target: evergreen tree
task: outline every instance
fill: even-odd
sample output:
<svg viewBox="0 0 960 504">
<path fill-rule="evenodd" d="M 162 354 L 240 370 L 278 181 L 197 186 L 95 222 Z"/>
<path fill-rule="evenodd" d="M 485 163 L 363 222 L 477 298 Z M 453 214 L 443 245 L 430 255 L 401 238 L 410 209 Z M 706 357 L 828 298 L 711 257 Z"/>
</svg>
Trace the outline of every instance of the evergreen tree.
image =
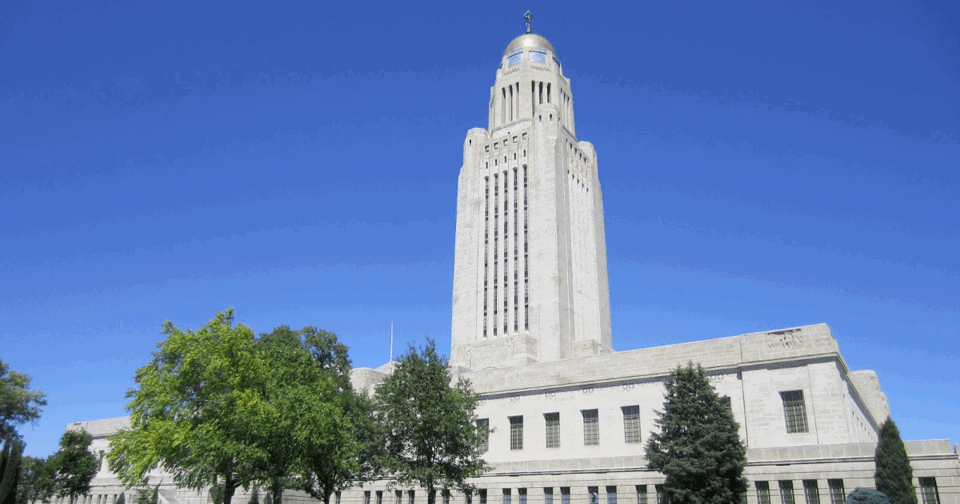
<svg viewBox="0 0 960 504">
<path fill-rule="evenodd" d="M 20 438 L 10 433 L 5 442 L 5 446 L 3 452 L 3 460 L 0 464 L 0 504 L 15 504 L 18 487 L 18 482 L 20 474 L 21 458 L 23 447 L 23 443 Z"/>
<path fill-rule="evenodd" d="M 905 448 L 900 436 L 898 429 L 892 419 L 888 417 L 881 425 L 878 444 L 875 453 L 875 481 L 876 489 L 886 495 L 892 504 L 917 504 L 917 498 L 915 488 L 912 483 L 913 473 Z"/>
<path fill-rule="evenodd" d="M 739 504 L 748 484 L 742 475 L 746 462 L 746 450 L 738 435 L 739 428 L 729 408 L 723 405 L 701 366 L 690 362 L 685 368 L 679 366 L 665 379 L 666 397 L 663 411 L 658 413 L 659 432 L 652 434 L 646 446 L 646 455 L 651 469 L 659 471 L 666 476 L 665 488 L 671 504 Z"/>
</svg>

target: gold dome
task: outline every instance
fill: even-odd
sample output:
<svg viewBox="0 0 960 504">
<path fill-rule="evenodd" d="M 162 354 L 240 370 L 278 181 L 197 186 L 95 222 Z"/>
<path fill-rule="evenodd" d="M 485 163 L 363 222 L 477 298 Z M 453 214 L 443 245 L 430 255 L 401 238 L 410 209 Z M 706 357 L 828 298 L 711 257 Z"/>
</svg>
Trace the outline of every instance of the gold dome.
<svg viewBox="0 0 960 504">
<path fill-rule="evenodd" d="M 504 52 L 504 56 L 516 49 L 524 47 L 539 47 L 546 48 L 555 55 L 556 51 L 550 42 L 542 36 L 535 34 L 529 33 L 520 36 L 511 41 Z"/>
</svg>

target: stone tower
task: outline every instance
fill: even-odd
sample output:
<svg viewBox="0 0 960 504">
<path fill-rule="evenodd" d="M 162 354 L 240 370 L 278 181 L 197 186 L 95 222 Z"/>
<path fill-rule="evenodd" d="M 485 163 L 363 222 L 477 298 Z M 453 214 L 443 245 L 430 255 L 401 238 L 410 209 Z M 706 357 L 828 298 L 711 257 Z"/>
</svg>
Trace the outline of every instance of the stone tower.
<svg viewBox="0 0 960 504">
<path fill-rule="evenodd" d="M 463 164 L 459 173 L 452 325 L 451 364 L 477 370 L 559 360 L 611 351 L 611 331 L 602 198 L 594 146 L 576 138 L 571 88 L 551 43 L 539 35 L 528 33 L 514 39 L 505 50 L 490 97 L 488 129 L 475 128 L 468 131 L 463 147 Z"/>
</svg>

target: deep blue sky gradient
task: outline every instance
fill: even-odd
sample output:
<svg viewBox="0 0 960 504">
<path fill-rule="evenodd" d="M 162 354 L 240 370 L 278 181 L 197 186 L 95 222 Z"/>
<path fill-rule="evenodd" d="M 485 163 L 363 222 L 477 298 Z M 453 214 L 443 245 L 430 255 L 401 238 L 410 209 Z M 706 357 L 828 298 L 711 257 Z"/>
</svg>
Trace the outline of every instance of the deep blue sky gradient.
<svg viewBox="0 0 960 504">
<path fill-rule="evenodd" d="M 532 9 L 536 31 L 551 40 L 573 85 L 578 137 L 595 143 L 604 195 L 614 348 L 624 350 L 828 322 L 851 369 L 876 369 L 904 439 L 948 438 L 960 443 L 960 265 L 960 12 L 953 2 L 861 1 L 636 2 L 633 6 L 598 2 L 389 3 L 217 2 L 3 1 L 0 10 L 0 357 L 50 395 L 40 423 L 23 427 L 29 456 L 51 454 L 67 422 L 122 416 L 134 370 L 147 362 L 167 318 L 182 328 L 196 328 L 230 305 L 240 321 L 263 333 L 278 325 L 313 325 L 336 332 L 350 347 L 354 365 L 376 367 L 388 359 L 390 319 L 396 323 L 397 352 L 430 336 L 449 352 L 456 186 L 464 136 L 470 127 L 485 127 L 489 93 L 504 46 L 523 31 L 522 11 Z"/>
</svg>

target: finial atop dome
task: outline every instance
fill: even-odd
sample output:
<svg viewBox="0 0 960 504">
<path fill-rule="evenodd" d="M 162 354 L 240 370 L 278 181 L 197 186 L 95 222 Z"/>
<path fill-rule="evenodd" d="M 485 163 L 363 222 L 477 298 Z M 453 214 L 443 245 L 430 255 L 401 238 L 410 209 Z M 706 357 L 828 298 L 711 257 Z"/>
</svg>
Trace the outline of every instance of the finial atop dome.
<svg viewBox="0 0 960 504">
<path fill-rule="evenodd" d="M 533 21 L 532 16 L 530 10 L 527 10 L 524 15 L 524 18 L 526 22 L 526 34 L 531 34 L 533 33 L 532 28 L 532 23 Z"/>
</svg>

